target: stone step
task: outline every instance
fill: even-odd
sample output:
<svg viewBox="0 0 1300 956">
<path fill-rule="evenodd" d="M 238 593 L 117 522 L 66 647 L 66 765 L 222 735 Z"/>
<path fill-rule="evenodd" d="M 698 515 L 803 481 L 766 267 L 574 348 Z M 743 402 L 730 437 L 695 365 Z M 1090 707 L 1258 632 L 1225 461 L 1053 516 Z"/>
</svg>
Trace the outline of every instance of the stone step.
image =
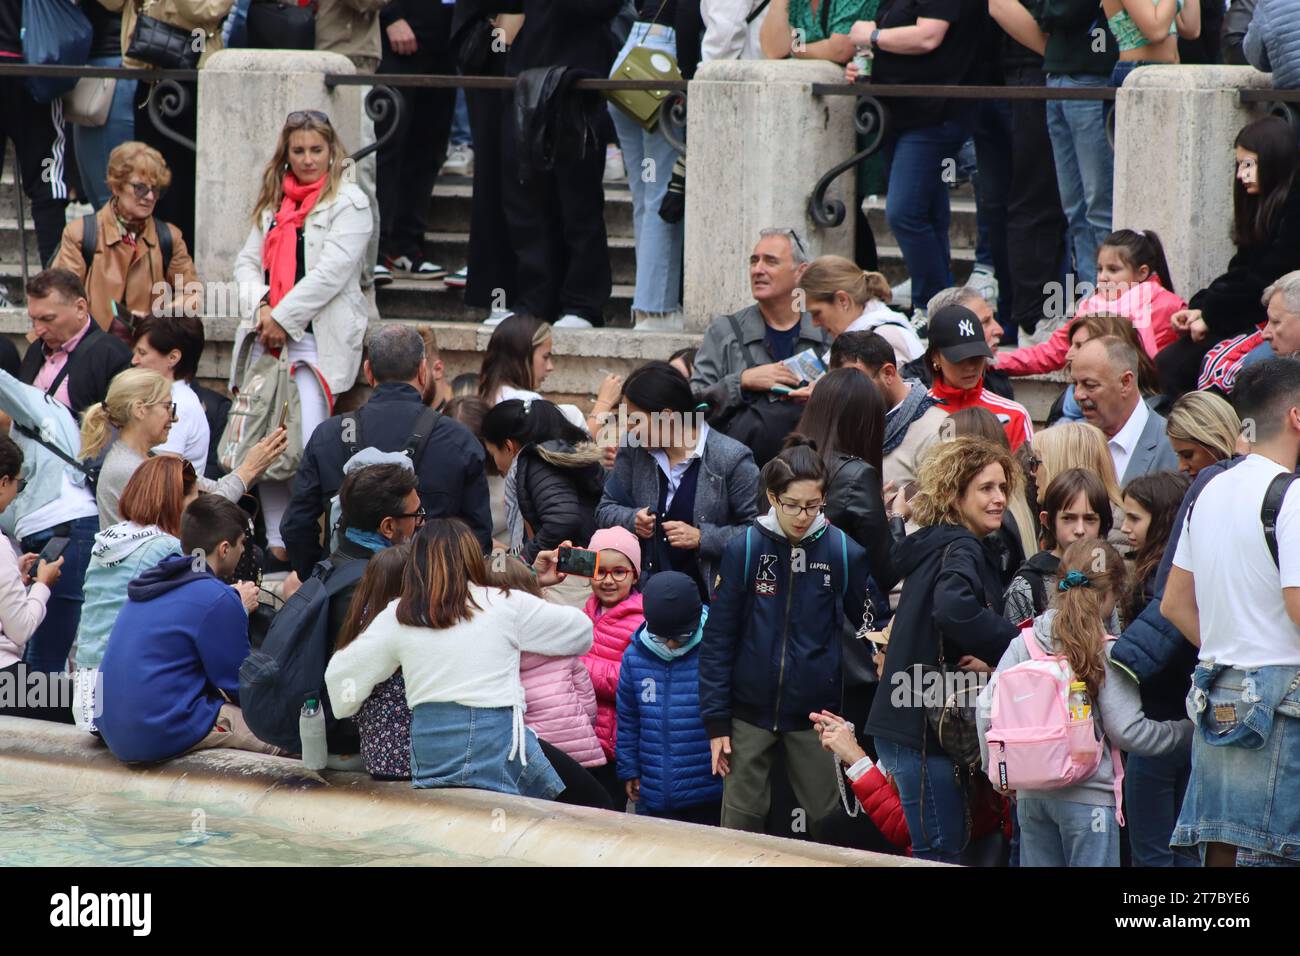
<svg viewBox="0 0 1300 956">
<path fill-rule="evenodd" d="M 950 243 L 953 250 L 968 248 L 973 250 L 976 246 L 978 233 L 974 198 L 959 195 L 954 192 L 950 193 L 951 218 L 949 231 Z M 888 223 L 885 212 L 885 197 L 872 195 L 863 200 L 866 214 L 877 245 L 896 246 L 897 242 Z"/>
<path fill-rule="evenodd" d="M 468 232 L 427 232 L 425 242 L 427 256 L 434 262 L 452 272 L 466 265 L 468 246 Z M 613 236 L 608 239 L 609 256 L 614 284 L 635 284 L 635 247 L 632 237 Z M 412 280 L 425 284 L 424 280 Z"/>
<path fill-rule="evenodd" d="M 465 305 L 462 290 L 449 288 L 440 280 L 398 279 L 377 290 L 377 303 L 380 314 L 385 320 L 392 319 L 476 323 L 487 317 L 488 310 Z M 616 283 L 604 310 L 607 326 L 627 328 L 631 325 L 630 311 L 634 289 L 633 285 Z"/>
<path fill-rule="evenodd" d="M 435 232 L 469 233 L 472 204 L 472 182 L 469 178 L 444 176 L 439 178 L 435 184 L 430 211 L 429 230 Z M 631 196 L 625 185 L 606 184 L 604 212 L 607 232 L 610 237 L 633 237 L 633 222 Z"/>
</svg>

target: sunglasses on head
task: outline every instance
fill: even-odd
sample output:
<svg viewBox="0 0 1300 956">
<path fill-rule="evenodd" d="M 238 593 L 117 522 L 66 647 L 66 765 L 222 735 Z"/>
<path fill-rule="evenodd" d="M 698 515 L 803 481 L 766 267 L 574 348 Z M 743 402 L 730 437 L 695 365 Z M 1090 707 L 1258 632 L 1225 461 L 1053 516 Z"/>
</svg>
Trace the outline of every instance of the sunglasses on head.
<svg viewBox="0 0 1300 956">
<path fill-rule="evenodd" d="M 327 125 L 332 125 L 330 119 L 326 113 L 316 110 L 298 110 L 288 114 L 286 121 L 287 125 L 296 126 L 305 125 L 310 122 Z"/>
</svg>

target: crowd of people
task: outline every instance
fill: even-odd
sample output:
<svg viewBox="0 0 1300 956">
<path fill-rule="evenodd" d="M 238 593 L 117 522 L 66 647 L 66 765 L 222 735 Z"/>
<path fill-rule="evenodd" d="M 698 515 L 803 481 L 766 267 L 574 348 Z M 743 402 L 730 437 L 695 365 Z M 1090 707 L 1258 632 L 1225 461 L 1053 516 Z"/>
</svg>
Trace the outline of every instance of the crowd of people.
<svg viewBox="0 0 1300 956">
<path fill-rule="evenodd" d="M 863 257 L 811 256 L 796 228 L 761 229 L 748 262 L 752 302 L 710 322 L 698 345 L 606 377 L 588 408 L 546 400 L 556 327 L 599 325 L 610 283 L 596 155 L 526 156 L 504 99 L 542 95 L 525 74 L 558 62 L 583 74 L 617 72 L 608 25 L 619 4 L 530 4 L 493 25 L 491 4 L 444 5 L 427 19 L 394 3 L 348 15 L 385 41 L 348 51 L 368 68 L 497 70 L 521 80 L 516 92 L 471 91 L 475 189 L 467 302 L 486 287 L 510 289 L 477 371 L 448 382 L 432 333 L 411 323 L 371 323 L 365 287 L 395 270 L 433 277 L 405 193 L 429 188 L 429 171 L 381 150 L 379 183 L 345 177 L 347 150 L 324 112 L 292 111 L 270 149 L 233 274 L 243 292 L 227 397 L 197 382 L 207 347 L 187 224 L 161 206 L 182 171 L 148 141 L 87 142 L 82 178 L 99 211 L 51 227 L 56 195 L 32 206 L 47 267 L 25 285 L 31 344 L 0 347 L 0 563 L 0 676 L 50 692 L 0 704 L 0 715 L 74 723 L 130 765 L 218 747 L 308 759 L 307 729 L 323 719 L 327 765 L 426 788 L 469 787 L 958 863 L 1068 866 L 1287 865 L 1295 852 L 1287 721 L 1300 718 L 1299 530 L 1286 494 L 1300 451 L 1300 141 L 1281 118 L 1256 119 L 1237 134 L 1232 257 L 1212 283 L 1183 300 L 1154 231 L 1110 228 L 1109 162 L 1099 101 L 1065 100 L 978 121 L 1009 124 L 1016 165 L 1054 151 L 1056 176 L 1026 175 L 987 238 L 999 295 L 979 276 L 958 287 L 949 270 L 947 186 L 913 174 L 975 136 L 983 218 L 995 220 L 998 161 L 957 101 L 919 101 L 888 143 L 888 218 L 908 263 L 910 289 L 896 290 Z M 1088 47 L 1077 2 L 965 4 L 773 0 L 752 17 L 739 3 L 639 3 L 618 63 L 647 47 L 692 62 L 715 55 L 811 56 L 847 63 L 871 49 L 874 82 L 968 83 L 991 63 L 1062 88 L 1115 84 L 1137 63 L 1171 63 L 1213 18 L 1194 1 L 1109 0 L 1086 11 L 1116 44 Z M 650 178 L 633 187 L 639 325 L 664 328 L 680 310 L 680 221 L 671 220 L 672 184 Z M 1064 370 L 1070 379 L 1039 430 L 1015 394 L 1016 377 Z M 625 159 L 667 165 L 667 139 L 610 107 Z M 440 92 L 421 101 L 402 137 L 429 138 L 428 115 L 454 122 L 454 98 Z M 504 23 L 513 42 L 506 60 L 448 40 Z M 1043 296 L 1068 271 L 1082 290 L 1055 316 Z M 595 130 L 605 108 L 578 117 Z"/>
</svg>

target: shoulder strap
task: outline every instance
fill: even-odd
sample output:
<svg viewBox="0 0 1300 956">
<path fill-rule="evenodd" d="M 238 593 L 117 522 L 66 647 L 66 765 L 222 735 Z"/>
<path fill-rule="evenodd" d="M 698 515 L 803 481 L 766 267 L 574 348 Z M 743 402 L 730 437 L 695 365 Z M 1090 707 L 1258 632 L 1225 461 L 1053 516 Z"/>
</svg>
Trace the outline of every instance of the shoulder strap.
<svg viewBox="0 0 1300 956">
<path fill-rule="evenodd" d="M 751 24 L 766 8 L 769 4 L 770 0 L 763 0 L 746 18 L 746 25 Z"/>
<path fill-rule="evenodd" d="M 405 452 L 412 462 L 413 466 L 418 464 L 422 457 L 439 418 L 441 414 L 435 409 L 424 405 L 412 428 L 412 433 L 405 447 Z"/>
<path fill-rule="evenodd" d="M 1030 568 L 1025 576 L 1030 585 L 1035 608 L 1044 607 L 1048 604 L 1048 599 L 1045 575 L 1034 568 Z"/>
<path fill-rule="evenodd" d="M 1048 655 L 1043 651 L 1036 638 L 1031 627 L 1026 627 L 1021 630 L 1020 635 L 1032 660 L 1042 660 L 1046 659 Z"/>
<path fill-rule="evenodd" d="M 78 354 L 82 351 L 87 339 L 99 331 L 92 316 L 91 321 L 91 327 L 87 330 L 86 334 L 73 350 L 67 354 L 67 358 L 45 393 L 46 396 L 53 398 L 60 385 L 69 374 Z"/>
<path fill-rule="evenodd" d="M 360 441 L 361 431 L 359 416 L 356 410 L 343 414 L 341 421 L 341 435 L 350 434 L 352 439 L 345 442 L 348 460 L 355 455 L 362 446 Z"/>
<path fill-rule="evenodd" d="M 1294 472 L 1276 475 L 1270 483 L 1264 496 L 1260 514 L 1265 536 L 1274 564 L 1280 566 L 1279 555 L 1279 547 L 1276 535 L 1276 526 L 1278 517 L 1287 492 L 1290 486 L 1300 475 Z"/>
<path fill-rule="evenodd" d="M 729 314 L 727 317 L 732 329 L 738 345 L 742 353 L 742 358 L 745 363 L 747 369 L 755 367 L 757 363 L 753 361 L 746 344 L 742 328 L 735 314 Z"/>
<path fill-rule="evenodd" d="M 161 252 L 163 277 L 165 282 L 167 272 L 171 262 L 173 250 L 173 239 L 168 224 L 156 215 L 153 218 L 158 239 L 158 246 Z"/>
<path fill-rule="evenodd" d="M 44 438 L 39 431 L 14 421 L 14 428 L 27 437 L 36 442 L 67 464 L 76 469 L 88 478 L 93 479 L 95 476 L 91 469 L 83 462 L 69 455 L 61 449 Z"/>
<path fill-rule="evenodd" d="M 81 254 L 87 270 L 87 278 L 91 269 L 97 245 L 97 219 L 95 214 L 91 213 L 82 217 L 82 224 L 83 228 L 81 242 Z"/>
<path fill-rule="evenodd" d="M 750 568 L 751 548 L 751 538 L 752 526 L 748 526 L 745 532 L 745 554 L 744 573 L 743 580 L 747 582 Z"/>
</svg>

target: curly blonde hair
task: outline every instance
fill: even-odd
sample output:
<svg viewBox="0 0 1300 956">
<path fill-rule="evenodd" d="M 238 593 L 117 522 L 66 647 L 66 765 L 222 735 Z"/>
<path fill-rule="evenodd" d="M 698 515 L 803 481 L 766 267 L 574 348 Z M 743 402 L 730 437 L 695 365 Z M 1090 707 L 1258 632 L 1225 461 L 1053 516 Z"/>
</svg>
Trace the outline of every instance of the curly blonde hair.
<svg viewBox="0 0 1300 956">
<path fill-rule="evenodd" d="M 920 467 L 917 477 L 919 489 L 912 501 L 912 521 L 921 526 L 930 526 L 945 521 L 964 526 L 959 507 L 960 501 L 967 487 L 984 468 L 997 463 L 1002 467 L 1008 486 L 1008 506 L 1019 490 L 1022 479 L 1021 470 L 1008 451 L 980 437 L 963 436 L 937 444 Z"/>
</svg>

